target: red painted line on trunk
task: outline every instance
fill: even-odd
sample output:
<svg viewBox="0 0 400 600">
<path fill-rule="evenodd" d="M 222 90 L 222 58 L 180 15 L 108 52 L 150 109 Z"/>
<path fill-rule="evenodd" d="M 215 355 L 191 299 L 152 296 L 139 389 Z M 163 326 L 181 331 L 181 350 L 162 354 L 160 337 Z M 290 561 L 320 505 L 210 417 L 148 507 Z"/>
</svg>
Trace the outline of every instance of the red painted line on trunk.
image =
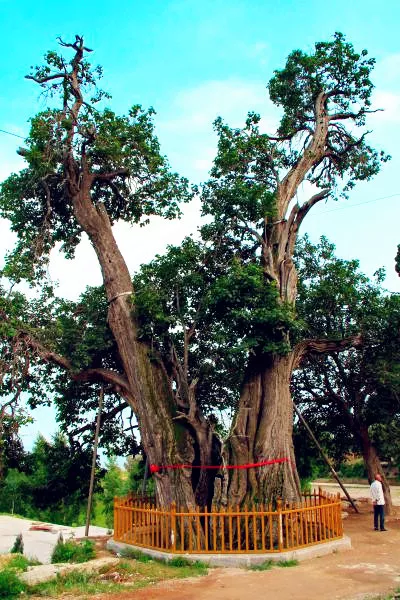
<svg viewBox="0 0 400 600">
<path fill-rule="evenodd" d="M 150 466 L 150 472 L 155 473 L 165 469 L 182 469 L 186 468 L 191 469 L 214 469 L 218 470 L 223 469 L 245 469 L 261 467 L 273 464 L 286 463 L 291 463 L 291 460 L 288 458 L 281 458 L 277 459 L 274 459 L 262 461 L 255 463 L 250 463 L 239 465 L 195 465 L 185 464 L 165 465 L 161 466 L 152 464 Z"/>
</svg>

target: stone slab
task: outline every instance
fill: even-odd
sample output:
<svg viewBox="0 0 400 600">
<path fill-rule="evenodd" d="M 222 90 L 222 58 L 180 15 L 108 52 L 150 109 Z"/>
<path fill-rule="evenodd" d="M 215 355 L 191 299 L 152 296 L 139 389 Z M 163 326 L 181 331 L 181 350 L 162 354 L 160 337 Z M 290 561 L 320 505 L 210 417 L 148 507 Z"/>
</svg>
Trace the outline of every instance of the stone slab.
<svg viewBox="0 0 400 600">
<path fill-rule="evenodd" d="M 20 574 L 19 578 L 29 585 L 35 585 L 39 583 L 53 579 L 58 575 L 65 575 L 70 572 L 75 571 L 81 571 L 89 573 L 93 573 L 97 572 L 104 567 L 111 567 L 119 563 L 119 558 L 107 557 L 102 558 L 96 559 L 84 563 L 74 564 L 67 563 L 53 564 L 49 564 L 29 567 L 27 572 Z"/>
<path fill-rule="evenodd" d="M 0 515 L 0 554 L 8 553 L 14 544 L 17 535 L 22 533 L 24 546 L 24 555 L 30 558 L 35 558 L 41 562 L 46 564 L 50 563 L 51 555 L 59 537 L 61 532 L 65 540 L 72 538 L 79 538 L 84 537 L 85 527 L 70 527 L 54 524 L 45 524 L 50 526 L 50 529 L 46 531 L 31 530 L 32 525 L 38 524 L 38 521 L 13 517 L 8 515 Z M 90 526 L 89 531 L 89 536 L 95 536 L 106 535 L 108 530 L 105 528 L 94 526 Z"/>
</svg>

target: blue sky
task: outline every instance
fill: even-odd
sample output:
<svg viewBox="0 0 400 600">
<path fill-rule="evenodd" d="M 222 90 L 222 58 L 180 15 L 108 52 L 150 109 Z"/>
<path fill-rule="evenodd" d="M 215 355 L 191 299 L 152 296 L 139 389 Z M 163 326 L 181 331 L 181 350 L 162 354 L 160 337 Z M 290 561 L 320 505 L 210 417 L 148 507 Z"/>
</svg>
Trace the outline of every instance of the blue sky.
<svg viewBox="0 0 400 600">
<path fill-rule="evenodd" d="M 265 87 L 274 69 L 282 67 L 289 52 L 295 48 L 311 50 L 315 41 L 329 39 L 335 31 L 343 31 L 358 50 L 366 47 L 377 60 L 375 102 L 386 111 L 373 116 L 370 125 L 373 143 L 387 151 L 393 158 L 374 181 L 358 186 L 348 201 L 318 205 L 305 221 L 303 232 L 308 231 L 314 239 L 323 233 L 336 244 L 339 256 L 360 259 L 362 270 L 371 275 L 378 267 L 385 266 L 388 274 L 387 285 L 391 291 L 400 291 L 400 280 L 394 272 L 393 261 L 400 235 L 398 224 L 400 153 L 400 50 L 398 39 L 400 4 L 399 0 L 336 2 L 280 0 L 231 0 L 119 2 L 90 1 L 58 4 L 44 1 L 18 3 L 0 0 L 0 25 L 2 33 L 2 51 L 0 55 L 0 128 L 24 136 L 28 130 L 28 118 L 43 107 L 36 86 L 23 78 L 32 64 L 39 64 L 45 50 L 55 48 L 58 34 L 69 41 L 77 33 L 84 35 L 88 46 L 94 49 L 91 60 L 104 66 L 103 87 L 112 93 L 111 107 L 118 112 L 126 112 L 131 104 L 153 105 L 156 110 L 156 127 L 163 149 L 175 169 L 196 183 L 205 180 L 216 147 L 211 122 L 219 114 L 233 125 L 241 125 L 248 110 L 259 111 L 272 132 L 279 114 L 268 100 Z M 187 208 L 183 221 L 167 224 L 155 221 L 150 227 L 138 231 L 120 227 L 117 234 L 132 270 L 171 243 L 196 230 L 199 218 L 197 205 Z M 55 254 L 51 268 L 52 276 L 60 280 L 60 293 L 74 297 L 88 284 L 97 284 L 100 280 L 93 252 L 88 244 L 82 244 L 76 263 L 67 263 Z M 0 133 L 0 179 L 23 164 L 14 151 L 23 141 Z M 13 242 L 6 222 L 0 224 L 0 259 Z M 51 414 L 44 411 L 29 432 L 29 438 L 39 429 L 44 432 L 50 429 Z M 49 428 L 43 424 L 48 417 Z"/>
</svg>

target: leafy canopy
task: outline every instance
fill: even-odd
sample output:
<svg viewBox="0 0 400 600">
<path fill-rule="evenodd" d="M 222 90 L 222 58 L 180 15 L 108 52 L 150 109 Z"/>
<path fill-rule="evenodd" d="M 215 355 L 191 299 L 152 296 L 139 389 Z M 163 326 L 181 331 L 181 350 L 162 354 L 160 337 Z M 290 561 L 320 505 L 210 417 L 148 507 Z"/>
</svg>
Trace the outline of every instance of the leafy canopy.
<svg viewBox="0 0 400 600">
<path fill-rule="evenodd" d="M 88 61 L 67 60 L 63 55 L 55 52 L 47 52 L 44 65 L 34 67 L 28 77 L 41 85 L 48 100 L 51 105 L 31 119 L 30 133 L 20 153 L 28 164 L 20 173 L 11 175 L 0 187 L 0 216 L 10 220 L 12 231 L 17 232 L 18 240 L 15 250 L 8 255 L 4 275 L 18 281 L 24 279 L 33 282 L 35 276 L 43 275 L 43 267 L 52 248 L 59 242 L 67 257 L 72 257 L 82 232 L 74 214 L 71 193 L 65 171 L 72 160 L 75 176 L 90 174 L 91 179 L 90 194 L 94 205 L 104 204 L 112 224 L 120 220 L 130 223 L 146 223 L 149 216 L 160 215 L 170 219 L 180 215 L 179 202 L 189 200 L 192 196 L 187 180 L 170 171 L 166 158 L 161 154 L 159 143 L 155 135 L 153 119 L 155 112 L 152 108 L 145 110 L 135 103 L 126 115 L 118 116 L 103 103 L 111 97 L 96 87 L 103 71 L 100 67 L 92 68 Z M 72 48 L 76 46 L 61 42 L 61 46 Z M 75 74 L 77 78 L 77 87 L 73 86 Z"/>
</svg>

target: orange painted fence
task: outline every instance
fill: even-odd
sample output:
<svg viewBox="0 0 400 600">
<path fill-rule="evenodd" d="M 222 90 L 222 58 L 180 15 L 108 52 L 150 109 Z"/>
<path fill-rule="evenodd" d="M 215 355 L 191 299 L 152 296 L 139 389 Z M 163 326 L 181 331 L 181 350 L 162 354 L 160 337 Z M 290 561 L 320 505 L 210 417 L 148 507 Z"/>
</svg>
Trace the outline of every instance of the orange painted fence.
<svg viewBox="0 0 400 600">
<path fill-rule="evenodd" d="M 272 506 L 259 504 L 245 510 L 238 507 L 216 511 L 198 507 L 194 512 L 182 511 L 173 504 L 169 509 L 156 508 L 154 501 L 150 502 L 130 496 L 114 499 L 114 540 L 129 544 L 174 553 L 249 553 L 282 552 L 338 539 L 343 536 L 340 495 L 331 495 L 320 491 L 317 493 L 303 495 L 302 503 L 284 503 L 278 500 L 276 508 L 272 511 Z"/>
</svg>

